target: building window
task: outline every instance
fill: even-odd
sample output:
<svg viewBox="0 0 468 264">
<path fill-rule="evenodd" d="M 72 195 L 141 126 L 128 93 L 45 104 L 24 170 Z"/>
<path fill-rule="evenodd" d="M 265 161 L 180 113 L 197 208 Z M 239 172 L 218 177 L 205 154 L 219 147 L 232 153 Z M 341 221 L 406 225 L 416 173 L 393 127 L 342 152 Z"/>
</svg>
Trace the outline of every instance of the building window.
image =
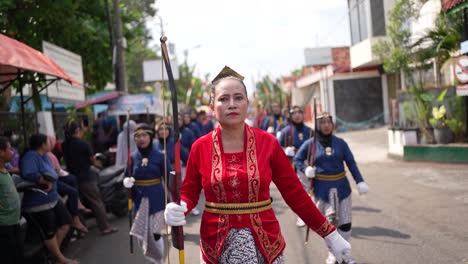
<svg viewBox="0 0 468 264">
<path fill-rule="evenodd" d="M 370 3 L 371 8 L 372 26 L 372 36 L 374 37 L 381 36 L 386 36 L 385 13 L 383 4 L 383 0 L 371 0 Z"/>
<path fill-rule="evenodd" d="M 352 46 L 366 39 L 371 37 L 382 36 L 386 36 L 385 13 L 383 0 L 348 0 L 349 15 L 350 19 L 351 37 Z M 368 17 L 372 20 L 370 22 L 372 27 L 372 31 L 368 33 Z M 369 3 L 371 12 L 369 17 L 366 11 L 366 4 Z"/>
<path fill-rule="evenodd" d="M 348 0 L 348 5 L 350 18 L 351 36 L 352 45 L 360 42 L 363 40 L 368 38 L 366 13 L 365 4 L 365 0 Z"/>
</svg>

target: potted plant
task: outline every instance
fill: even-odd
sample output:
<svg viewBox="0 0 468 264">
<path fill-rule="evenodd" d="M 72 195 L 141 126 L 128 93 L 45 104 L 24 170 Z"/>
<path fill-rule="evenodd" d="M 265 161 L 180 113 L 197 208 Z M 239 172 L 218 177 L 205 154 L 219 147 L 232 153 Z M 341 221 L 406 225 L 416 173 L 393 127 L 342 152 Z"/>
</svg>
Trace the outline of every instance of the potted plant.
<svg viewBox="0 0 468 264">
<path fill-rule="evenodd" d="M 446 122 L 447 118 L 446 113 L 446 108 L 443 104 L 438 107 L 433 107 L 432 113 L 432 117 L 429 120 L 429 122 L 434 129 L 434 137 L 437 144 L 447 144 L 453 141 L 453 136 L 452 132 L 448 126 Z"/>
<path fill-rule="evenodd" d="M 463 101 L 463 97 L 457 96 L 450 100 L 449 102 L 451 115 L 451 118 L 448 118 L 445 122 L 452 132 L 453 133 L 455 142 L 463 142 L 464 138 L 465 125 L 464 121 L 466 120 L 465 113 L 466 113 Z"/>
</svg>

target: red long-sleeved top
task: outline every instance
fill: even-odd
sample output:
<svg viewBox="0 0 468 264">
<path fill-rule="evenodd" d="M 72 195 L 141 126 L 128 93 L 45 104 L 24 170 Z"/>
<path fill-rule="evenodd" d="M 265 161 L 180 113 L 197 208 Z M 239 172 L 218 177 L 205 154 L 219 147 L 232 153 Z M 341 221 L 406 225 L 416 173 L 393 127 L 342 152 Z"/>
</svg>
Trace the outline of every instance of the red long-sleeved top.
<svg viewBox="0 0 468 264">
<path fill-rule="evenodd" d="M 270 198 L 270 182 L 274 182 L 286 202 L 293 211 L 302 218 L 307 225 L 318 234 L 323 237 L 336 230 L 319 211 L 303 188 L 282 148 L 273 136 L 261 130 L 245 125 L 244 148 L 243 153 L 224 153 L 222 144 L 220 127 L 196 141 L 192 147 L 188 160 L 185 179 L 182 185 L 181 199 L 186 202 L 190 212 L 197 204 L 202 188 L 207 202 L 224 203 L 247 203 L 263 201 Z M 231 228 L 250 228 L 258 248 L 268 263 L 272 263 L 283 251 L 285 247 L 285 241 L 281 233 L 279 224 L 272 208 L 259 213 L 236 215 L 228 215 L 203 212 L 200 230 L 202 255 L 204 260 L 208 263 L 217 263 L 226 237 Z"/>
</svg>

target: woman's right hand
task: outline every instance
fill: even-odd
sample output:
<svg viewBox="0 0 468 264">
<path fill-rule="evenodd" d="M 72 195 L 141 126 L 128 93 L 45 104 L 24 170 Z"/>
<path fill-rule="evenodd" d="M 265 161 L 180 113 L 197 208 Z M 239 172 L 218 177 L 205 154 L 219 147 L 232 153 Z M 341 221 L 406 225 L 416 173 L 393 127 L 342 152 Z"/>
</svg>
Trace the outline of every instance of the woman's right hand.
<svg viewBox="0 0 468 264">
<path fill-rule="evenodd" d="M 131 177 L 125 177 L 123 181 L 123 184 L 125 188 L 129 189 L 133 187 L 135 180 L 135 178 Z"/>
<path fill-rule="evenodd" d="M 39 188 L 45 192 L 47 193 L 51 191 L 53 187 L 53 183 L 50 181 L 44 179 L 44 177 L 40 177 L 42 178 L 39 178 L 38 183 L 40 186 Z"/>
<path fill-rule="evenodd" d="M 187 205 L 185 202 L 181 201 L 180 205 L 173 202 L 167 204 L 164 214 L 164 217 L 167 225 L 174 226 L 181 226 L 186 224 L 185 214 L 187 211 Z"/>
<path fill-rule="evenodd" d="M 305 174 L 307 178 L 312 179 L 316 176 L 316 167 L 308 166 L 305 170 Z"/>
</svg>

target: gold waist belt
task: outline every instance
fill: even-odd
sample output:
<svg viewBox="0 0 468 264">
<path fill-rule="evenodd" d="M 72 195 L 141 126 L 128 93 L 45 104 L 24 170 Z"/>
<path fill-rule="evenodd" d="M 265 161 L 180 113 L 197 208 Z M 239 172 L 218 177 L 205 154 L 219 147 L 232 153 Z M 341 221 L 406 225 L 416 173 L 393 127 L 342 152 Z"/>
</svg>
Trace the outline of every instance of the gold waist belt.
<svg viewBox="0 0 468 264">
<path fill-rule="evenodd" d="M 136 186 L 149 186 L 156 185 L 161 183 L 161 178 L 154 178 L 156 179 L 144 180 L 136 180 L 134 184 Z"/>
<path fill-rule="evenodd" d="M 346 177 L 346 173 L 344 170 L 343 172 L 336 174 L 333 175 L 317 174 L 315 178 L 316 179 L 324 181 L 336 181 Z"/>
<path fill-rule="evenodd" d="M 262 212 L 271 208 L 272 198 L 266 200 L 257 202 L 249 203 L 222 203 L 206 202 L 205 207 L 205 211 L 212 213 L 221 214 L 245 214 Z"/>
</svg>

